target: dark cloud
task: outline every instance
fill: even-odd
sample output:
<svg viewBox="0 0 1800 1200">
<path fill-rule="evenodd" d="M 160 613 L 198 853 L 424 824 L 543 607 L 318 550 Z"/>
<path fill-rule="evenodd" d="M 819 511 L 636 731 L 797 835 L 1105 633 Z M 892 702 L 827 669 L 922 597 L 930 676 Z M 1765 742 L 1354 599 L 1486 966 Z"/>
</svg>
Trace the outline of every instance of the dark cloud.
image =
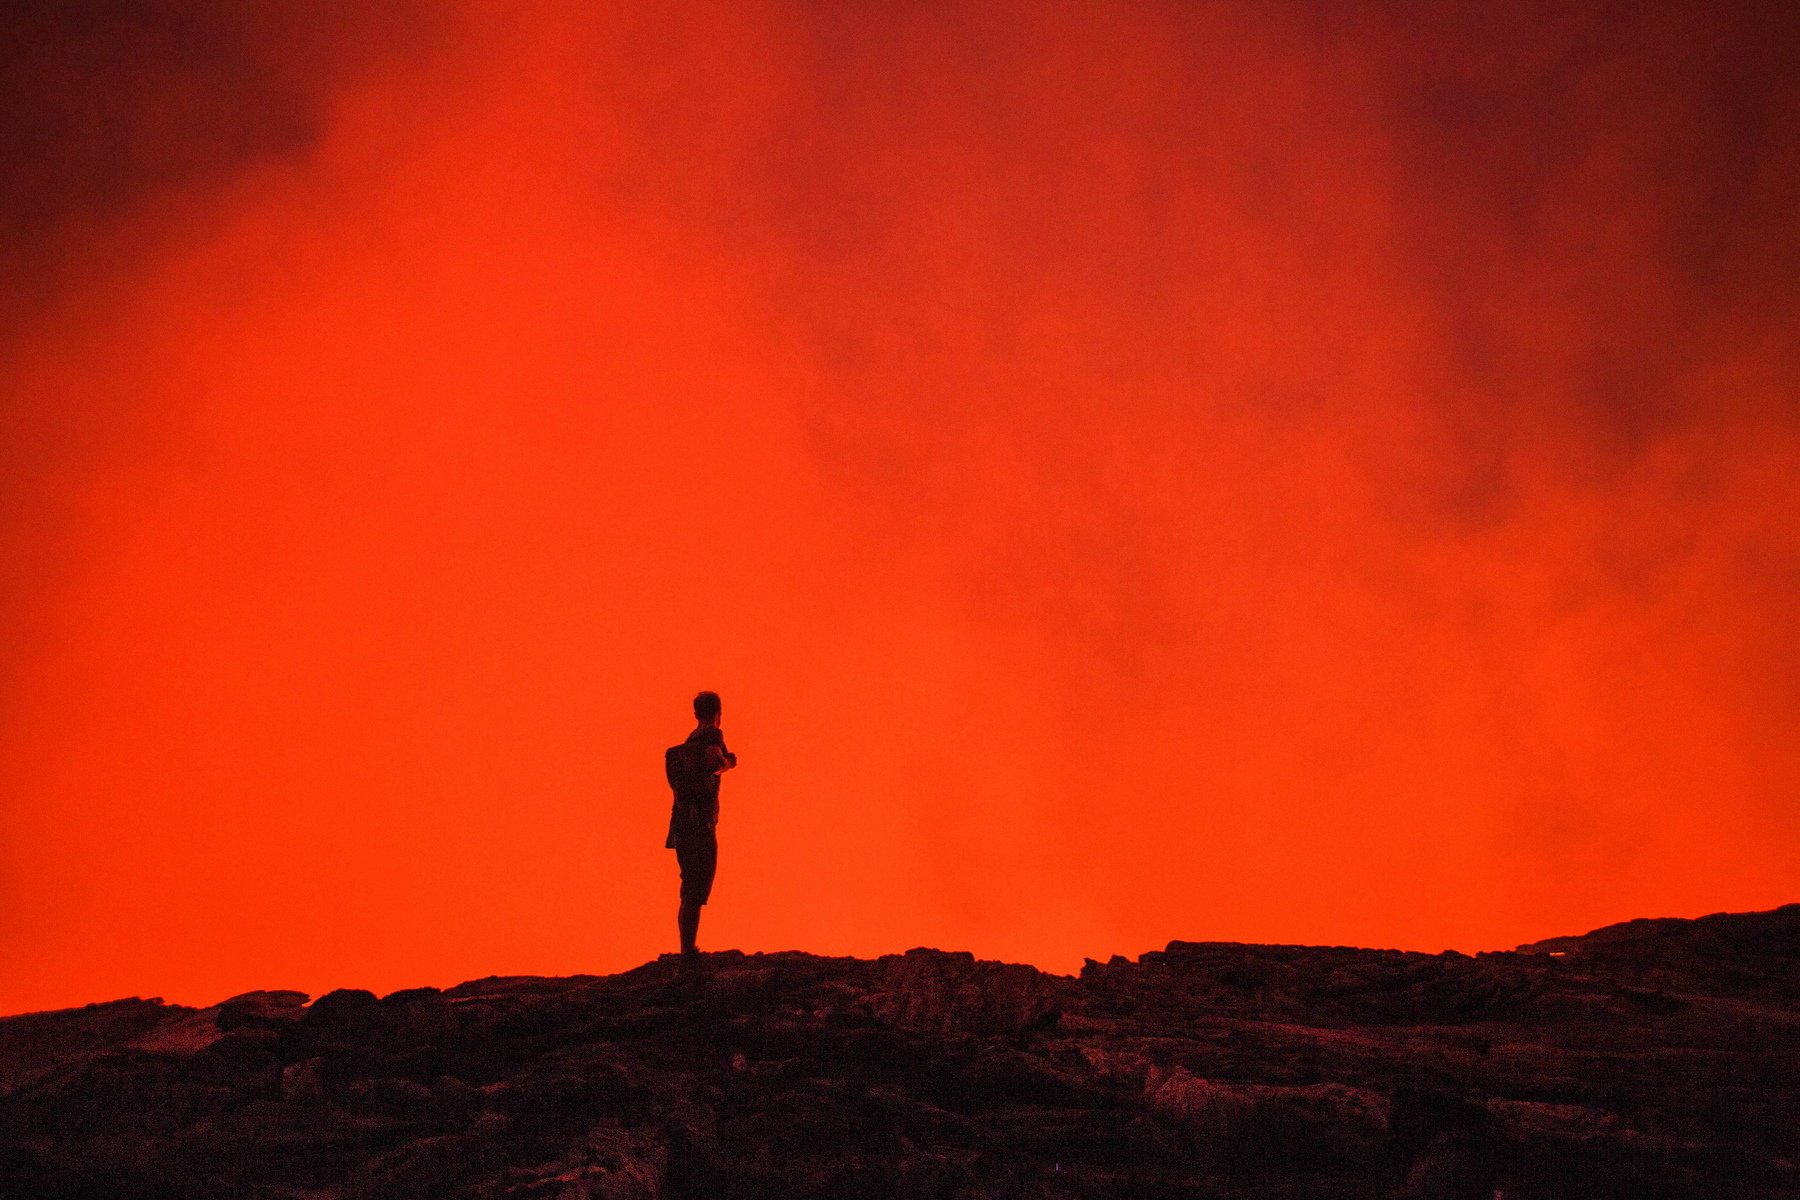
<svg viewBox="0 0 1800 1200">
<path fill-rule="evenodd" d="M 110 215 L 127 209 L 155 188 L 187 185 L 213 178 L 258 158 L 301 154 L 318 142 L 322 121 L 317 95 L 306 95 L 293 73 L 276 69 L 287 46 L 274 44 L 245 6 L 182 7 L 123 2 L 74 4 L 53 2 L 10 6 L 0 25 L 7 49 L 0 69 L 5 105 L 0 145 L 11 167 L 0 190 L 0 210 L 15 236 L 40 234 L 60 220 L 83 214 Z"/>
<path fill-rule="evenodd" d="M 388 61 L 425 43 L 427 7 L 401 2 L 242 5 L 223 0 L 21 0 L 0 12 L 0 157 L 8 167 L 0 177 L 0 246 L 23 289 L 9 289 L 13 301 L 40 299 L 51 284 L 59 237 L 74 225 L 90 238 L 161 193 L 211 191 L 257 162 L 302 158 L 320 144 L 335 91 L 374 61 Z"/>
<path fill-rule="evenodd" d="M 1800 287 L 1800 14 L 1787 5 L 1472 6 L 1394 23 L 1381 40 L 1380 77 L 1407 195 L 1404 251 L 1442 313 L 1447 380 L 1433 398 L 1459 450 L 1444 462 L 1479 473 L 1451 490 L 1466 505 L 1488 503 L 1507 480 L 1492 468 L 1495 454 L 1525 452 L 1547 432 L 1580 448 L 1563 467 L 1596 482 L 1628 464 L 1661 436 L 1724 416 L 1719 398 L 1692 389 L 1685 378 L 1694 366 L 1752 345 L 1793 358 Z M 1791 400 L 1761 395 L 1762 416 L 1792 419 Z"/>
<path fill-rule="evenodd" d="M 22 0 L 0 7 L 0 343 L 0 589 L 0 690 L 9 682 L 23 654 L 44 638 L 60 583 L 78 564 L 74 532 L 88 517 L 87 485 L 105 462 L 132 462 L 156 451 L 180 417 L 147 397 L 97 388 L 49 393 L 24 362 L 25 353 L 73 360 L 95 351 L 80 340 L 163 247 L 203 236 L 229 214 L 222 201 L 232 180 L 263 164 L 304 162 L 326 135 L 335 98 L 379 63 L 389 67 L 421 52 L 442 29 L 430 6 L 401 1 L 237 4 L 227 0 Z"/>
</svg>

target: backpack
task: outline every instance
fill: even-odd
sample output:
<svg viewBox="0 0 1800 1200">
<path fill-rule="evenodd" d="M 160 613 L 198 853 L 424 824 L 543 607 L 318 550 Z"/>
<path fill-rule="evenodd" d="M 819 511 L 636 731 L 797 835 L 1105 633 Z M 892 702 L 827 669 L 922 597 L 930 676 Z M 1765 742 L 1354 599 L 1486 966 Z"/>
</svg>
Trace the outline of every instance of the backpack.
<svg viewBox="0 0 1800 1200">
<path fill-rule="evenodd" d="M 676 834 L 680 811 L 685 803 L 691 806 L 695 802 L 690 798 L 701 788 L 707 772 L 704 748 L 683 742 L 665 750 L 665 775 L 674 792 L 674 801 L 665 848 L 676 849 Z"/>
<path fill-rule="evenodd" d="M 704 748 L 684 742 L 668 748 L 665 752 L 665 776 L 678 798 L 699 789 L 707 773 Z"/>
</svg>

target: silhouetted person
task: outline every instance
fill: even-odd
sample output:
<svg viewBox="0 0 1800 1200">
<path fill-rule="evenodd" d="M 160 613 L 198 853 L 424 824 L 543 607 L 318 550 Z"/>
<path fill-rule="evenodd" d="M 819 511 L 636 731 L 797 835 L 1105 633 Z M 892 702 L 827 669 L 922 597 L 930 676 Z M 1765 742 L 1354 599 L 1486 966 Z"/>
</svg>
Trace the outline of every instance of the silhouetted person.
<svg viewBox="0 0 1800 1200">
<path fill-rule="evenodd" d="M 703 690 L 692 701 L 697 726 L 680 747 L 671 748 L 665 764 L 675 795 L 666 847 L 676 850 L 681 880 L 678 926 L 684 963 L 692 963 L 697 957 L 696 939 L 701 907 L 707 903 L 716 871 L 720 773 L 737 766 L 737 756 L 726 749 L 720 726 L 721 704 L 718 694 Z"/>
</svg>

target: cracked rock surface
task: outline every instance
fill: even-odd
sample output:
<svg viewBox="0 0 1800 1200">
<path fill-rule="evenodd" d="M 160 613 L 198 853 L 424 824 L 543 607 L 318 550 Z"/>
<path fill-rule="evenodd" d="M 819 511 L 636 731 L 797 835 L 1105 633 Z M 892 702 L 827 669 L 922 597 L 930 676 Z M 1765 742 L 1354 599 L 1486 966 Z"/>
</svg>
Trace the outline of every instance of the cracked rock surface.
<svg viewBox="0 0 1800 1200">
<path fill-rule="evenodd" d="M 1077 979 L 925 948 L 875 960 L 723 951 L 686 974 L 671 956 L 616 976 L 477 979 L 445 991 L 253 992 L 201 1010 L 136 999 L 0 1020 L 0 1194 L 39 1197 L 355 1198 L 978 1197 L 1793 1197 L 1800 1196 L 1800 904 L 1769 912 L 1629 924 L 1477 958 L 1361 949 L 1176 942 L 1134 961 L 1089 962 Z"/>
</svg>

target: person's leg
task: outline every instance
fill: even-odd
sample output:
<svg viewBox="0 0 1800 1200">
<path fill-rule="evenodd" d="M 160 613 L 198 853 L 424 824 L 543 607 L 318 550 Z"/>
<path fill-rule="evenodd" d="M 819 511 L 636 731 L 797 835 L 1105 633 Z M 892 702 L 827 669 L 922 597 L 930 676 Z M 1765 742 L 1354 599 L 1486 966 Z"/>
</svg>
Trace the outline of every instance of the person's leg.
<svg viewBox="0 0 1800 1200">
<path fill-rule="evenodd" d="M 705 852 L 707 840 L 700 831 L 688 826 L 677 830 L 677 858 L 681 873 L 680 906 L 678 912 L 678 927 L 681 951 L 685 958 L 696 954 L 696 939 L 700 908 L 705 898 L 702 888 L 702 881 L 710 869 Z"/>
<path fill-rule="evenodd" d="M 716 870 L 717 852 L 716 836 L 709 826 L 685 829 L 678 833 L 677 856 L 681 871 L 681 905 L 677 915 L 683 958 L 691 958 L 697 954 L 696 940 L 701 908 L 708 900 Z"/>
<path fill-rule="evenodd" d="M 684 899 L 678 913 L 678 926 L 681 944 L 682 955 L 692 955 L 697 953 L 696 942 L 701 906 L 697 901 Z"/>
</svg>

